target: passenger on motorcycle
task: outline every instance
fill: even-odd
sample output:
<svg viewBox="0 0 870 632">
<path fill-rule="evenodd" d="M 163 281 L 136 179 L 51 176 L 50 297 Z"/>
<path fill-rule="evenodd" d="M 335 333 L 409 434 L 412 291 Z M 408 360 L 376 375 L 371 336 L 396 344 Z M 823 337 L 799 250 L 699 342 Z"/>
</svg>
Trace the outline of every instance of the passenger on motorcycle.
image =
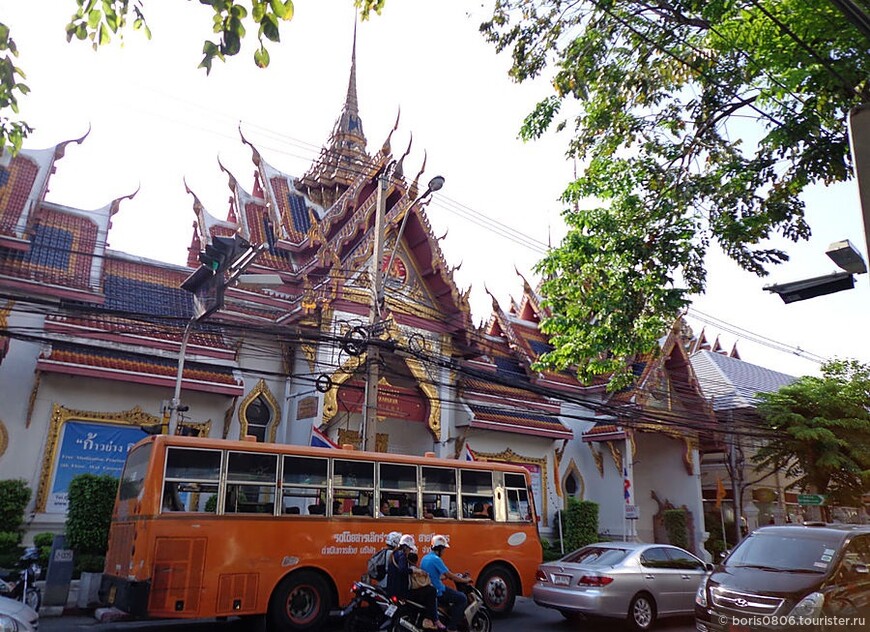
<svg viewBox="0 0 870 632">
<path fill-rule="evenodd" d="M 390 561 L 393 554 L 399 545 L 402 533 L 397 531 L 392 531 L 387 536 L 385 540 L 385 555 L 383 559 L 383 576 L 378 572 L 374 578 L 377 579 L 379 585 L 385 592 L 388 584 L 388 572 L 390 565 Z M 368 572 L 370 577 L 373 575 L 371 567 Z"/>
<path fill-rule="evenodd" d="M 448 579 L 461 583 L 470 583 L 472 579 L 451 572 L 442 559 L 444 549 L 449 548 L 447 538 L 442 535 L 434 535 L 431 540 L 431 551 L 421 559 L 420 567 L 429 573 L 433 586 L 435 587 L 438 601 L 446 606 L 448 610 L 449 620 L 448 632 L 452 632 L 456 630 L 463 617 L 464 612 L 467 605 L 467 597 L 459 591 L 444 585 L 443 580 Z"/>
<path fill-rule="evenodd" d="M 398 548 L 392 554 L 388 567 L 386 592 L 388 596 L 403 599 L 410 599 L 424 606 L 425 612 L 429 613 L 429 618 L 423 620 L 423 628 L 430 630 L 438 629 L 436 598 L 436 589 L 431 585 L 414 589 L 410 588 L 411 567 L 408 561 L 408 553 L 417 551 L 413 534 L 403 534 L 400 539 Z"/>
</svg>

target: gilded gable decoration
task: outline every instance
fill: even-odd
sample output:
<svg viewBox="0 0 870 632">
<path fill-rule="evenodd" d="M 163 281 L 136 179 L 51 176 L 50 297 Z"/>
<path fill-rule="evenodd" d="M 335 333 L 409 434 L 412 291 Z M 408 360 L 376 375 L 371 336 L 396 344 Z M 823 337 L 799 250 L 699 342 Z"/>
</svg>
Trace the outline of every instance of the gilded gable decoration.
<svg viewBox="0 0 870 632">
<path fill-rule="evenodd" d="M 604 474 L 603 469 L 603 456 L 601 452 L 596 448 L 592 442 L 586 443 L 589 448 L 591 453 L 597 470 L 602 478 Z"/>
<path fill-rule="evenodd" d="M 620 476 L 623 474 L 622 453 L 613 441 L 608 441 L 604 443 L 607 445 L 610 454 Z"/>
</svg>

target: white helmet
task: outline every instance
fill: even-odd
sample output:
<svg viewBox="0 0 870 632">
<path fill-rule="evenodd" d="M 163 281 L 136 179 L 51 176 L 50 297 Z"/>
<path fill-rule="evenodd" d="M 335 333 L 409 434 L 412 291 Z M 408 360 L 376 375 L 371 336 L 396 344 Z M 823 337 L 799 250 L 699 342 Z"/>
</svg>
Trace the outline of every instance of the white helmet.
<svg viewBox="0 0 870 632">
<path fill-rule="evenodd" d="M 448 539 L 443 535 L 434 535 L 431 539 L 431 548 L 443 547 L 444 548 L 449 548 Z"/>
<path fill-rule="evenodd" d="M 417 548 L 412 534 L 405 534 L 401 536 L 399 542 L 399 546 L 407 546 L 412 551 L 416 552 Z"/>
<path fill-rule="evenodd" d="M 403 533 L 396 531 L 391 531 L 387 536 L 385 542 L 386 545 L 394 548 L 398 546 Z"/>
</svg>

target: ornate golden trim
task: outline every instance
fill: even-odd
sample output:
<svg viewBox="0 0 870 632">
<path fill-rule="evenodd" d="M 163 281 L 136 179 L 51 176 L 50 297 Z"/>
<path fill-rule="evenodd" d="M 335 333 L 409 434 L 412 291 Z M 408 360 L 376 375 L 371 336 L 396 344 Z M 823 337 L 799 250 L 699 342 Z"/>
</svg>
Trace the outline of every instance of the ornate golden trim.
<svg viewBox="0 0 870 632">
<path fill-rule="evenodd" d="M 417 380 L 417 385 L 426 397 L 429 404 L 429 412 L 427 424 L 435 439 L 440 441 L 441 423 L 441 403 L 436 387 L 432 383 L 422 362 L 414 358 L 408 357 L 403 359 L 412 376 Z M 357 356 L 351 356 L 332 376 L 332 388 L 324 395 L 324 405 L 322 423 L 326 424 L 338 413 L 338 391 L 341 385 L 355 375 L 357 370 L 364 365 L 367 357 L 367 352 Z M 407 346 L 407 340 L 393 319 L 386 322 L 384 337 L 396 340 L 403 346 Z"/>
<path fill-rule="evenodd" d="M 574 474 L 579 483 L 579 495 L 581 500 L 585 498 L 585 480 L 580 471 L 573 458 L 571 458 L 562 478 L 563 491 L 567 494 L 567 490 L 564 490 L 564 483 L 572 473 Z"/>
<path fill-rule="evenodd" d="M 358 430 L 346 429 L 338 429 L 338 442 L 340 446 L 347 444 L 354 446 L 356 449 L 360 449 L 360 435 Z M 389 445 L 389 435 L 385 433 L 376 433 L 375 452 L 387 453 Z"/>
<path fill-rule="evenodd" d="M 684 437 L 683 440 L 685 448 L 683 456 L 683 462 L 689 476 L 694 476 L 694 459 L 693 452 L 697 447 L 698 443 L 696 439 L 692 437 Z"/>
<path fill-rule="evenodd" d="M 274 443 L 278 426 L 281 418 L 281 411 L 277 400 L 269 388 L 264 379 L 261 379 L 242 400 L 239 406 L 238 415 L 240 426 L 240 439 L 244 439 L 247 434 L 248 422 L 246 414 L 248 406 L 256 399 L 261 395 L 272 410 L 272 419 L 268 427 L 269 434 L 268 437 L 269 442 Z"/>
<path fill-rule="evenodd" d="M 475 460 L 485 461 L 512 462 L 535 464 L 540 466 L 542 486 L 541 493 L 543 506 L 540 513 L 544 527 L 548 525 L 548 482 L 547 469 L 548 457 L 532 457 L 524 456 L 514 452 L 510 447 L 505 450 L 497 453 L 474 452 Z"/>
<path fill-rule="evenodd" d="M 308 343 L 304 343 L 299 346 L 299 348 L 307 360 L 310 371 L 314 373 L 316 366 L 317 349 L 316 345 Z"/>
<path fill-rule="evenodd" d="M 41 384 L 42 371 L 35 371 L 35 378 L 34 385 L 29 396 L 28 407 L 25 420 L 25 428 L 29 428 L 32 421 L 32 417 L 35 406 L 39 388 Z"/>
<path fill-rule="evenodd" d="M 594 447 L 593 443 L 586 443 L 592 454 L 595 464 L 600 476 L 603 478 L 603 454 L 599 450 Z"/>
<path fill-rule="evenodd" d="M 162 418 L 144 412 L 137 406 L 130 410 L 112 413 L 71 410 L 54 402 L 49 424 L 48 435 L 43 456 L 43 463 L 35 502 L 37 512 L 44 512 L 47 501 L 48 487 L 53 474 L 57 453 L 60 434 L 63 424 L 70 420 L 111 424 L 123 424 L 135 426 L 161 424 Z"/>
<path fill-rule="evenodd" d="M 611 456 L 620 476 L 623 476 L 622 454 L 613 441 L 605 442 L 608 447 Z"/>
<path fill-rule="evenodd" d="M 198 437 L 206 438 L 210 436 L 212 420 L 210 419 L 203 422 L 197 422 L 185 421 L 177 423 L 175 434 L 180 435 L 184 427 L 198 429 Z"/>
<path fill-rule="evenodd" d="M 8 432 L 4 423 L 0 419 L 0 458 L 4 455 L 8 447 L 9 441 L 9 437 Z"/>
</svg>

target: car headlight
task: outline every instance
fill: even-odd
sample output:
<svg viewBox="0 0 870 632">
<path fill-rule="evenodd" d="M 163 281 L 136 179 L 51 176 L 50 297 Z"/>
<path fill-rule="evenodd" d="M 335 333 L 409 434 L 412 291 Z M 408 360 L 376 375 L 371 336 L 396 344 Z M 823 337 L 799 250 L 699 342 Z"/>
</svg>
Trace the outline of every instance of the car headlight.
<svg viewBox="0 0 870 632">
<path fill-rule="evenodd" d="M 12 618 L 7 615 L 0 615 L 0 632 L 18 632 L 21 628 L 16 620 Z"/>
<path fill-rule="evenodd" d="M 790 617 L 814 618 L 820 616 L 824 600 L 824 595 L 819 592 L 815 592 L 808 595 L 798 602 L 788 615 Z"/>
<path fill-rule="evenodd" d="M 706 592 L 706 581 L 702 581 L 698 588 L 695 598 L 695 602 L 698 606 L 706 608 L 708 604 Z"/>
</svg>

